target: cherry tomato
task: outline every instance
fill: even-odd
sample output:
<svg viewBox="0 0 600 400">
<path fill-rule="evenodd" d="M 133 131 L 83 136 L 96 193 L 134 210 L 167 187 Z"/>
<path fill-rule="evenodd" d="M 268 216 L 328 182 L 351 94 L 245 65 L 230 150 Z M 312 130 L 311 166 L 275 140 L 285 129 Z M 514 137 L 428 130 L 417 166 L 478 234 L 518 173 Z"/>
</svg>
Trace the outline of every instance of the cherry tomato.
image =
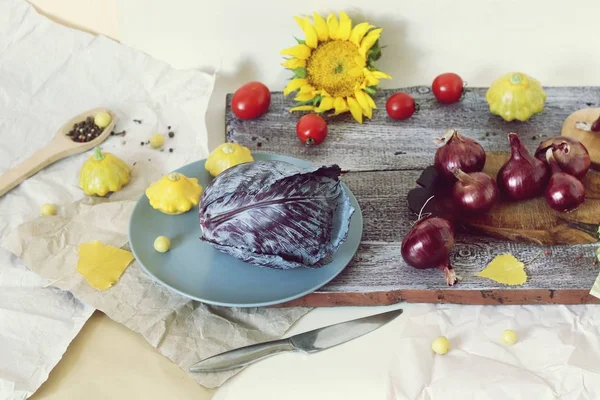
<svg viewBox="0 0 600 400">
<path fill-rule="evenodd" d="M 414 99 L 408 94 L 403 92 L 398 92 L 389 97 L 386 103 L 386 109 L 389 117 L 396 120 L 403 120 L 408 118 L 412 116 L 415 111 L 416 107 Z"/>
<path fill-rule="evenodd" d="M 269 89 L 263 84 L 259 82 L 249 82 L 238 89 L 233 95 L 231 107 L 234 114 L 239 118 L 244 120 L 257 118 L 264 114 L 269 109 L 271 95 Z"/>
<path fill-rule="evenodd" d="M 301 142 L 310 145 L 317 145 L 322 143 L 326 138 L 328 129 L 327 124 L 323 118 L 316 114 L 307 114 L 299 119 L 296 128 L 297 135 Z"/>
<path fill-rule="evenodd" d="M 463 91 L 464 83 L 461 77 L 454 73 L 445 73 L 436 77 L 433 82 L 432 87 L 433 92 L 438 101 L 442 103 L 448 104 L 456 102 L 460 100 Z"/>
</svg>

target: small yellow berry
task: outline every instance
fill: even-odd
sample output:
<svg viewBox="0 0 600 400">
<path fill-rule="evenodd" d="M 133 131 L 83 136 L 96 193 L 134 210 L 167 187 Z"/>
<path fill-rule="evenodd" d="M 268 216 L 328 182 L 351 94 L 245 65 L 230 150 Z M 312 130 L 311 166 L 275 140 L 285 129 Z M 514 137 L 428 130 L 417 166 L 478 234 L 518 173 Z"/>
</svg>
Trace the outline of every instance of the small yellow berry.
<svg viewBox="0 0 600 400">
<path fill-rule="evenodd" d="M 99 127 L 100 128 L 104 128 L 108 126 L 111 123 L 112 119 L 111 115 L 107 112 L 103 111 L 95 115 L 94 120 L 95 125 Z"/>
<path fill-rule="evenodd" d="M 150 144 L 152 148 L 157 149 L 161 148 L 163 145 L 165 140 L 164 135 L 158 133 L 153 135 L 152 135 L 150 139 Z"/>
<path fill-rule="evenodd" d="M 436 353 L 441 355 L 445 354 L 449 351 L 450 347 L 450 343 L 448 339 L 443 336 L 441 336 L 437 338 L 432 342 L 432 350 Z"/>
<path fill-rule="evenodd" d="M 169 239 L 164 236 L 160 236 L 155 239 L 154 243 L 154 247 L 157 252 L 163 253 L 167 252 L 170 248 L 171 244 Z"/>
<path fill-rule="evenodd" d="M 501 338 L 504 343 L 511 345 L 516 343 L 517 341 L 517 335 L 515 331 L 513 330 L 507 329 L 502 332 Z"/>
<path fill-rule="evenodd" d="M 41 215 L 44 216 L 53 216 L 57 214 L 57 209 L 56 205 L 52 204 L 43 204 L 41 207 Z"/>
</svg>

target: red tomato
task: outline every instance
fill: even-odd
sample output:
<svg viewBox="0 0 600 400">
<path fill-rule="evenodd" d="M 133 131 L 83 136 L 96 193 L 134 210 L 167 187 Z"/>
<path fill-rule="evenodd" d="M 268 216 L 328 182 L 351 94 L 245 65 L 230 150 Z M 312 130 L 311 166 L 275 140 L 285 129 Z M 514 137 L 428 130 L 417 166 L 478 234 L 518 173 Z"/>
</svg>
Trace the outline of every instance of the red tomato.
<svg viewBox="0 0 600 400">
<path fill-rule="evenodd" d="M 307 114 L 299 119 L 296 128 L 297 135 L 301 142 L 310 145 L 317 145 L 322 143 L 326 138 L 328 129 L 327 124 L 323 118 L 316 114 Z"/>
<path fill-rule="evenodd" d="M 432 89 L 437 100 L 442 103 L 448 104 L 456 102 L 460 100 L 463 91 L 464 83 L 461 77 L 454 73 L 445 73 L 436 77 L 432 85 Z"/>
<path fill-rule="evenodd" d="M 415 111 L 416 107 L 414 99 L 408 94 L 403 92 L 398 92 L 389 97 L 386 103 L 386 109 L 389 117 L 396 120 L 403 120 L 408 118 L 412 116 Z"/>
<path fill-rule="evenodd" d="M 264 114 L 269 109 L 271 95 L 269 89 L 263 84 L 259 82 L 249 82 L 238 89 L 233 95 L 231 107 L 234 114 L 239 118 L 244 120 L 257 118 Z"/>
</svg>

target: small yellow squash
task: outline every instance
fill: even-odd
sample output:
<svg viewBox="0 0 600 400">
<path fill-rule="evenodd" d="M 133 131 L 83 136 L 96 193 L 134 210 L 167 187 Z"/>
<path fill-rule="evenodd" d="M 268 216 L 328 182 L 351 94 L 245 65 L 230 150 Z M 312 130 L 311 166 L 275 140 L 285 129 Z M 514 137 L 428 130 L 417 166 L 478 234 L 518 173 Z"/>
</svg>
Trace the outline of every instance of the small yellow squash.
<svg viewBox="0 0 600 400">
<path fill-rule="evenodd" d="M 215 177 L 227 169 L 236 165 L 254 161 L 250 151 L 247 147 L 234 143 L 224 143 L 211 152 L 208 157 L 205 164 L 205 169 L 214 177 Z"/>
<path fill-rule="evenodd" d="M 93 155 L 89 157 L 80 170 L 79 179 L 79 185 L 86 195 L 93 196 L 93 195 L 104 196 L 111 192 L 117 192 L 124 186 L 129 183 L 131 170 L 129 166 L 122 160 L 116 156 L 110 153 L 103 153 L 99 147 L 96 147 Z"/>
<path fill-rule="evenodd" d="M 198 204 L 203 191 L 196 178 L 189 178 L 178 172 L 173 172 L 163 177 L 158 181 L 151 184 L 146 190 L 146 194 L 152 207 L 166 214 L 175 215 L 181 214 L 187 212 L 194 206 Z"/>
<path fill-rule="evenodd" d="M 507 121 L 511 121 L 516 119 L 520 121 L 526 121 L 535 114 L 543 111 L 546 95 L 539 81 L 523 73 L 515 72 L 504 75 L 492 83 L 486 94 L 486 99 L 490 107 L 490 112 L 501 117 Z"/>
</svg>

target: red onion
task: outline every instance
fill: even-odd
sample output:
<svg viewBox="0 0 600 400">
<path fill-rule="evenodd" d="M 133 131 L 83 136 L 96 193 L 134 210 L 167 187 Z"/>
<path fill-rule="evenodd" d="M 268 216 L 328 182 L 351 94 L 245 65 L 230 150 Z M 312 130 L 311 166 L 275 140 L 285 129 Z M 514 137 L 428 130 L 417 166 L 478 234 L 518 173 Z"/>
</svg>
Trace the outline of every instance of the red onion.
<svg viewBox="0 0 600 400">
<path fill-rule="evenodd" d="M 458 181 L 454 185 L 452 189 L 452 196 L 455 203 L 462 211 L 470 215 L 475 215 L 485 213 L 493 206 L 497 199 L 498 191 L 497 186 L 493 178 L 482 172 L 475 172 L 468 174 L 459 169 L 455 169 L 454 174 Z"/>
<path fill-rule="evenodd" d="M 557 211 L 566 212 L 573 211 L 583 203 L 585 198 L 585 189 L 583 185 L 577 178 L 562 171 L 554 158 L 552 149 L 547 149 L 547 160 L 552 170 L 552 174 L 548 185 L 545 192 L 546 200 L 547 204 L 553 209 Z"/>
<path fill-rule="evenodd" d="M 447 285 L 452 286 L 456 281 L 456 274 L 450 262 L 449 256 L 454 246 L 455 241 L 454 234 L 454 230 L 451 224 L 448 220 L 437 217 L 425 217 L 416 223 L 403 239 L 401 247 L 401 253 L 404 260 L 412 267 L 419 269 L 439 268 L 445 273 Z"/>
<path fill-rule="evenodd" d="M 562 171 L 579 179 L 582 179 L 588 171 L 591 163 L 589 154 L 585 146 L 580 142 L 569 137 L 561 136 L 546 140 L 541 143 L 536 151 L 535 156 L 541 160 L 546 161 L 546 155 L 547 149 L 552 148 L 554 158 Z"/>
<path fill-rule="evenodd" d="M 526 148 L 522 145 L 518 135 L 515 133 L 509 133 L 508 137 L 511 148 L 511 157 L 500 169 L 497 175 L 497 183 L 500 193 L 504 194 L 509 200 L 524 200 L 536 197 L 542 192 L 549 178 L 549 169 L 546 163 L 530 155 Z"/>
<path fill-rule="evenodd" d="M 435 141 L 442 146 L 436 150 L 434 166 L 438 173 L 442 175 L 451 182 L 455 180 L 453 169 L 458 168 L 466 173 L 483 171 L 486 159 L 486 155 L 482 146 L 474 140 L 461 135 L 455 129 L 448 129 L 442 137 Z"/>
</svg>

